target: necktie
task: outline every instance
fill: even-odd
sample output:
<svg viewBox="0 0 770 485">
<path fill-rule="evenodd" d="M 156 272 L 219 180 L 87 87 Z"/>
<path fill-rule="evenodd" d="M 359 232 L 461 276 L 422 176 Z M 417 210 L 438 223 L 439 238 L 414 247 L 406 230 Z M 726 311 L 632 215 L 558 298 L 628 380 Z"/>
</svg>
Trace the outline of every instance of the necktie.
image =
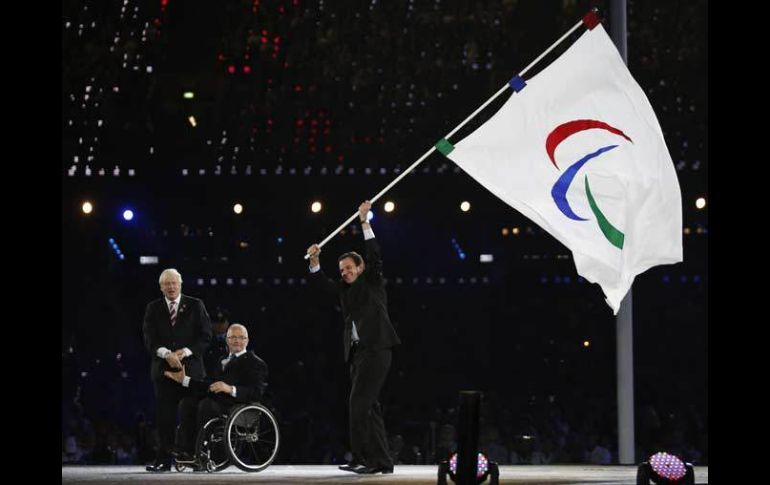
<svg viewBox="0 0 770 485">
<path fill-rule="evenodd" d="M 169 305 L 170 319 L 171 325 L 174 327 L 177 314 L 175 306 L 175 301 L 172 301 Z"/>
<path fill-rule="evenodd" d="M 225 360 L 222 361 L 222 369 L 224 370 L 235 358 L 235 354 L 230 353 L 228 356 Z"/>
</svg>

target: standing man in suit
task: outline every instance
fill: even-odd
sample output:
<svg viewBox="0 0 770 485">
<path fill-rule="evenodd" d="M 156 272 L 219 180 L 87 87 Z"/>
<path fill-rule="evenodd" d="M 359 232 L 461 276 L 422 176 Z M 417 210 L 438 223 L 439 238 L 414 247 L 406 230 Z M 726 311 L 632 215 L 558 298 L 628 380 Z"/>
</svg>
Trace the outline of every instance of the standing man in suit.
<svg viewBox="0 0 770 485">
<path fill-rule="evenodd" d="M 181 294 L 182 276 L 176 269 L 170 268 L 162 272 L 159 279 L 160 289 L 164 297 L 149 303 L 146 308 L 143 324 L 143 333 L 145 346 L 152 356 L 151 375 L 156 398 L 157 420 L 160 444 L 155 463 L 147 466 L 147 471 L 156 472 L 169 471 L 171 466 L 171 454 L 174 443 L 178 404 L 188 393 L 186 389 L 176 385 L 164 377 L 165 370 L 186 368 L 188 375 L 200 378 L 206 376 L 202 356 L 208 346 L 212 336 L 211 323 L 203 302 L 199 299 Z"/>
<path fill-rule="evenodd" d="M 268 371 L 266 363 L 253 352 L 245 350 L 249 341 L 246 327 L 238 323 L 234 323 L 228 328 L 226 337 L 229 355 L 225 354 L 218 371 L 210 377 L 198 378 L 187 376 L 184 367 L 178 371 L 165 371 L 164 375 L 192 391 L 190 396 L 185 397 L 180 404 L 181 417 L 180 430 L 180 449 L 177 455 L 177 461 L 193 462 L 195 440 L 198 432 L 207 421 L 226 412 L 235 405 L 261 400 L 265 388 Z"/>
<path fill-rule="evenodd" d="M 388 374 L 392 358 L 392 348 L 401 343 L 391 323 L 387 308 L 387 296 L 384 285 L 380 250 L 367 217 L 372 204 L 368 200 L 359 205 L 359 218 L 363 230 L 367 256 L 366 263 L 358 253 L 348 252 L 341 255 L 338 260 L 341 281 L 333 281 L 321 271 L 319 258 L 320 248 L 315 244 L 309 248 L 311 280 L 312 284 L 339 296 L 345 324 L 343 338 L 345 360 L 350 366 L 351 390 L 349 399 L 350 441 L 353 456 L 351 462 L 339 469 L 364 474 L 393 473 L 393 464 L 388 448 L 388 441 L 378 397 Z"/>
</svg>

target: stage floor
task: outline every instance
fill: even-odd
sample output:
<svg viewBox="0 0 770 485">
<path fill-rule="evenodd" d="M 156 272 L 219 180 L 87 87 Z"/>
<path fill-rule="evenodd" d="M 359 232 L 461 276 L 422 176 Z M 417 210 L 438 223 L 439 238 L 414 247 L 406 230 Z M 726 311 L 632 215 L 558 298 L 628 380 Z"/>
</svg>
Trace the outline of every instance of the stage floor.
<svg viewBox="0 0 770 485">
<path fill-rule="evenodd" d="M 438 467 L 434 465 L 398 465 L 392 475 L 374 475 L 364 476 L 338 470 L 336 466 L 326 465 L 273 465 L 260 473 L 246 473 L 232 467 L 217 473 L 170 472 L 157 474 L 147 472 L 141 466 L 62 466 L 62 484 L 123 484 L 129 482 L 145 484 L 190 483 L 220 484 L 243 483 L 288 484 L 329 484 L 376 483 L 420 485 L 436 485 Z M 600 485 L 636 485 L 636 466 L 610 466 L 564 465 L 538 466 L 500 466 L 500 484 L 556 484 L 569 485 L 589 483 Z M 708 467 L 695 467 L 695 484 L 708 484 Z"/>
</svg>

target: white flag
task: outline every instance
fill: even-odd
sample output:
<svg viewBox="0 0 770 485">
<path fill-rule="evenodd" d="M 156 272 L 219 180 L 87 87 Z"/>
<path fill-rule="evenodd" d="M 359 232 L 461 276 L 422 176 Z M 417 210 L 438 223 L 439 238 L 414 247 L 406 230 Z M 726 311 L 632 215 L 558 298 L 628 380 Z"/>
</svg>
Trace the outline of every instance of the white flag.
<svg viewBox="0 0 770 485">
<path fill-rule="evenodd" d="M 682 262 L 682 200 L 676 173 L 658 122 L 649 101 L 631 75 L 602 26 L 584 33 L 567 51 L 515 93 L 490 120 L 457 144 L 452 151 L 442 150 L 449 158 L 490 191 L 543 228 L 571 250 L 578 274 L 587 280 L 599 284 L 615 314 L 637 275 L 655 265 Z"/>
</svg>

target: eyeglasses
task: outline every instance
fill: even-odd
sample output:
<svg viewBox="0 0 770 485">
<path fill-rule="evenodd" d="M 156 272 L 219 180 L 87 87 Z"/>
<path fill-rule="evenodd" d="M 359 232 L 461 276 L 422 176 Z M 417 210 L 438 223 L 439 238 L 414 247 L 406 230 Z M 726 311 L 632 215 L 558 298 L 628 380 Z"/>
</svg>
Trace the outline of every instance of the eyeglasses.
<svg viewBox="0 0 770 485">
<path fill-rule="evenodd" d="M 249 339 L 247 338 L 249 337 L 241 336 L 228 336 L 227 339 L 234 340 L 241 340 L 241 341 Z"/>
</svg>

